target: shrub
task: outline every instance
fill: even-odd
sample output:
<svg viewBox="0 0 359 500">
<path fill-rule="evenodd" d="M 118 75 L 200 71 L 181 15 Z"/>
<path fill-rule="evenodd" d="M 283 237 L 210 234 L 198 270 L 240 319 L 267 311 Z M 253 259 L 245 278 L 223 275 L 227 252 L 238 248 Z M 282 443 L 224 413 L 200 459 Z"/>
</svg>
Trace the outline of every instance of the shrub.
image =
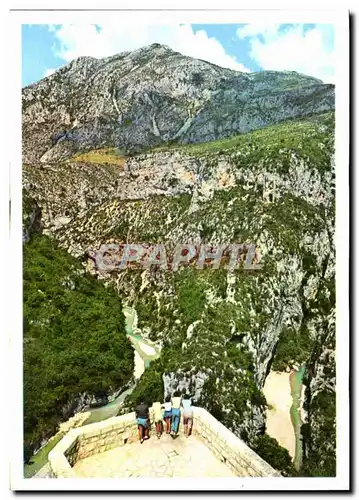
<svg viewBox="0 0 359 500">
<path fill-rule="evenodd" d="M 280 446 L 276 439 L 271 437 L 266 434 L 262 434 L 257 437 L 252 445 L 253 450 L 274 468 L 286 476 L 292 476 L 296 475 L 296 471 L 294 467 L 290 456 L 288 450 Z"/>
</svg>

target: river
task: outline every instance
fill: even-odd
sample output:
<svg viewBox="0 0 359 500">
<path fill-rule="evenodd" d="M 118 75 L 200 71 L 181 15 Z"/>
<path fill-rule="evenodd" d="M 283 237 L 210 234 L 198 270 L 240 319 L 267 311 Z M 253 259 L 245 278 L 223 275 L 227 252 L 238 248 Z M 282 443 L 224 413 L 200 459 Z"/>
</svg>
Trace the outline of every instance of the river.
<svg viewBox="0 0 359 500">
<path fill-rule="evenodd" d="M 303 366 L 296 371 L 292 370 L 291 373 L 271 371 L 266 379 L 263 391 L 269 406 L 267 410 L 267 434 L 276 439 L 280 445 L 287 449 L 293 460 L 295 468 L 299 471 L 302 461 L 302 452 L 301 427 L 302 423 L 301 414 L 301 409 L 304 392 L 304 387 L 302 383 L 305 367 Z"/>
<path fill-rule="evenodd" d="M 295 449 L 294 464 L 295 467 L 298 471 L 300 469 L 302 462 L 303 448 L 302 444 L 301 427 L 302 423 L 301 414 L 301 408 L 303 399 L 304 391 L 304 387 L 302 382 L 305 371 L 305 367 L 303 366 L 297 371 L 292 371 L 290 375 L 290 382 L 292 401 L 292 405 L 290 411 L 291 419 L 295 435 L 296 443 Z"/>
<path fill-rule="evenodd" d="M 125 305 L 123 310 L 126 322 L 126 332 L 128 337 L 133 344 L 135 357 L 134 360 L 134 382 L 128 389 L 123 392 L 115 399 L 113 401 L 102 407 L 90 410 L 90 415 L 83 425 L 101 421 L 116 416 L 124 400 L 134 389 L 138 380 L 149 365 L 151 361 L 159 356 L 160 348 L 150 341 L 146 341 L 142 338 L 140 329 L 138 327 L 138 319 L 136 310 Z"/>
</svg>

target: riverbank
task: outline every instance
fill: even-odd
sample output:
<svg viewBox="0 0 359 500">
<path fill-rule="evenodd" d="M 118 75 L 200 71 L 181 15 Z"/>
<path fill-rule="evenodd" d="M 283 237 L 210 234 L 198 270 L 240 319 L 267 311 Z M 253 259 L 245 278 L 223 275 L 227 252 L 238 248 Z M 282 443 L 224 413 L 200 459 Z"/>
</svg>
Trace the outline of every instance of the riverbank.
<svg viewBox="0 0 359 500">
<path fill-rule="evenodd" d="M 287 449 L 293 460 L 295 468 L 299 471 L 302 461 L 302 450 L 301 429 L 304 413 L 303 407 L 305 387 L 302 382 L 305 369 L 304 366 L 297 371 L 292 370 L 290 373 L 273 371 L 269 373 L 264 385 L 263 392 L 266 398 L 268 405 L 266 413 L 267 419 L 267 431 L 268 435 L 276 439 L 280 445 Z"/>
<path fill-rule="evenodd" d="M 266 411 L 267 419 L 267 434 L 277 440 L 279 444 L 288 450 L 291 457 L 294 459 L 295 455 L 296 442 L 296 438 L 290 414 L 290 410 L 293 402 L 291 393 L 290 380 L 290 374 L 285 372 L 279 372 L 271 371 L 266 379 L 263 391 L 269 406 Z"/>
<path fill-rule="evenodd" d="M 301 431 L 304 396 L 305 387 L 302 382 L 305 370 L 304 365 L 297 371 L 292 371 L 290 374 L 290 383 L 292 399 L 293 402 L 290 411 L 291 418 L 296 438 L 296 448 L 294 460 L 294 465 L 297 470 L 299 470 L 302 464 L 302 459 L 303 451 Z"/>
</svg>

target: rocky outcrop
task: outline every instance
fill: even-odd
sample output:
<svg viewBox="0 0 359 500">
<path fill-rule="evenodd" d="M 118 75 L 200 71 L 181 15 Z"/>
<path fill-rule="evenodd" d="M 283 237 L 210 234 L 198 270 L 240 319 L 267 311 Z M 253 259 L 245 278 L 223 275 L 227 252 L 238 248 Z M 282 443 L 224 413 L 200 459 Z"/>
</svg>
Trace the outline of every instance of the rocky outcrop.
<svg viewBox="0 0 359 500">
<path fill-rule="evenodd" d="M 288 119 L 334 109 L 334 86 L 324 84 L 318 79 L 293 72 L 276 72 L 272 71 L 249 74 L 222 68 L 201 60 L 186 57 L 163 45 L 153 44 L 131 52 L 126 52 L 104 59 L 82 57 L 73 61 L 46 78 L 23 89 L 22 105 L 23 111 L 23 157 L 25 164 L 39 161 L 44 164 L 61 161 L 72 156 L 77 152 L 108 146 L 124 148 L 129 152 L 172 141 L 187 143 L 209 141 L 253 130 Z"/>
<path fill-rule="evenodd" d="M 65 406 L 64 405 L 61 409 L 62 416 L 64 421 L 68 420 L 72 416 L 82 411 L 87 410 L 108 404 L 109 400 L 109 397 L 107 393 L 96 395 L 91 394 L 87 393 L 82 393 L 72 400 Z"/>
<path fill-rule="evenodd" d="M 22 237 L 23 243 L 27 243 L 30 239 L 33 233 L 37 233 L 42 231 L 42 216 L 40 208 L 36 202 L 28 193 L 26 189 L 23 192 L 23 216 L 22 233 Z"/>
<path fill-rule="evenodd" d="M 180 371 L 173 373 L 163 373 L 164 394 L 172 396 L 176 391 L 180 391 L 182 393 L 188 393 L 193 398 L 193 402 L 199 401 L 202 393 L 203 386 L 208 376 L 205 372 L 200 371 L 195 374 L 190 374 L 182 373 Z"/>
</svg>

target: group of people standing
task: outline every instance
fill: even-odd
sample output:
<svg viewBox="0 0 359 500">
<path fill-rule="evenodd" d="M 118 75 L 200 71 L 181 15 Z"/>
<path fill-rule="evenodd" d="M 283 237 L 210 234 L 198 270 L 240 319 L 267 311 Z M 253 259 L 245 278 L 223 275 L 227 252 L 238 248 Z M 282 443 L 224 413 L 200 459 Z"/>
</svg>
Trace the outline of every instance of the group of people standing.
<svg viewBox="0 0 359 500">
<path fill-rule="evenodd" d="M 193 411 L 191 398 L 189 394 L 184 394 L 182 397 L 179 392 L 175 392 L 171 398 L 170 394 L 166 396 L 164 403 L 158 402 L 153 403 L 154 420 L 157 437 L 160 438 L 163 432 L 164 427 L 163 422 L 165 422 L 166 433 L 171 435 L 174 439 L 177 436 L 181 417 L 181 408 L 183 411 L 183 416 L 184 434 L 187 438 L 191 434 L 193 423 Z M 150 422 L 149 407 L 142 398 L 135 410 L 137 423 L 139 432 L 139 437 L 141 444 L 145 440 L 149 438 L 149 430 Z"/>
</svg>

